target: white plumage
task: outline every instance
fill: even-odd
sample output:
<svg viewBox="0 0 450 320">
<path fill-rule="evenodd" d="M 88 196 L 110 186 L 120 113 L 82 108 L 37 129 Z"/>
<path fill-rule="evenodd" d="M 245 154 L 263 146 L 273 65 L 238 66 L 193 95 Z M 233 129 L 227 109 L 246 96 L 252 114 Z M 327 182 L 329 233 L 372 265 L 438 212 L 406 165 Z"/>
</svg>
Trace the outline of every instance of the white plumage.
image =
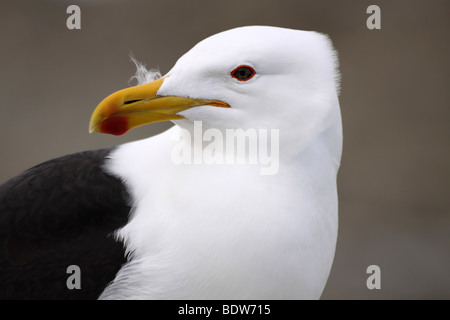
<svg viewBox="0 0 450 320">
<path fill-rule="evenodd" d="M 124 241 L 130 260 L 101 295 L 104 299 L 316 299 L 320 297 L 327 280 L 334 256 L 338 225 L 336 176 L 341 158 L 342 134 L 338 95 L 338 76 L 336 56 L 327 37 L 318 33 L 271 27 L 254 26 L 233 29 L 207 38 L 184 55 L 166 75 L 157 95 L 221 100 L 229 104 L 231 108 L 216 108 L 204 105 L 179 112 L 185 119 L 172 121 L 177 125 L 157 136 L 123 145 L 112 154 L 106 169 L 126 183 L 132 196 L 132 214 L 129 223 L 117 232 L 117 237 Z M 212 128 L 222 131 L 235 128 L 248 129 L 279 129 L 279 171 L 273 175 L 261 175 L 260 165 L 250 164 L 177 165 L 172 160 L 173 147 L 178 143 L 173 137 L 180 130 L 193 130 L 193 121 L 202 121 L 204 130 Z M 249 65 L 257 72 L 250 81 L 237 81 L 229 75 L 239 65 Z"/>
</svg>

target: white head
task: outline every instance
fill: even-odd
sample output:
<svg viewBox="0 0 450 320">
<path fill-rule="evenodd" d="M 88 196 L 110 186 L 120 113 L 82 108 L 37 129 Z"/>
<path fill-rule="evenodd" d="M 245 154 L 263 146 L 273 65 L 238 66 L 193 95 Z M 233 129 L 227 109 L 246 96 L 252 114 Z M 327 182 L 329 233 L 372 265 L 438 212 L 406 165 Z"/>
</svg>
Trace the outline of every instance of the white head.
<svg viewBox="0 0 450 320">
<path fill-rule="evenodd" d="M 340 133 L 340 117 L 338 100 L 339 78 L 336 55 L 327 36 L 315 32 L 263 26 L 250 26 L 237 28 L 214 35 L 200 42 L 178 60 L 174 67 L 163 77 L 151 83 L 119 91 L 104 100 L 98 107 L 103 112 L 94 112 L 90 130 L 117 134 L 121 134 L 136 126 L 157 121 L 172 120 L 178 125 L 189 128 L 193 121 L 199 120 L 203 121 L 203 128 L 216 128 L 220 130 L 239 128 L 246 129 L 255 128 L 280 129 L 280 144 L 297 152 L 309 143 L 321 132 L 333 126 Z M 129 117 L 125 123 L 120 122 L 117 129 L 117 115 Z M 142 113 L 143 108 L 151 110 L 151 114 Z"/>
</svg>

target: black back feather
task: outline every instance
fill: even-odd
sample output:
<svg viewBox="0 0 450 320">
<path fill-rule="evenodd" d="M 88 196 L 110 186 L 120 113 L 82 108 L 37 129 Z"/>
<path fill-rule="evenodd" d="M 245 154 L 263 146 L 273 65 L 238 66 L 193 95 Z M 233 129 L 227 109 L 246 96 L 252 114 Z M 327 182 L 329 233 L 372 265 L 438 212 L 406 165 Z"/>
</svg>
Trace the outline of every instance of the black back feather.
<svg viewBox="0 0 450 320">
<path fill-rule="evenodd" d="M 105 172 L 102 167 L 108 154 L 114 149 L 110 148 L 79 153 L 51 160 L 30 169 L 0 186 L 0 299 L 96 299 L 126 261 L 123 244 L 115 240 L 112 233 L 127 223 L 130 209 L 129 196 L 123 183 L 117 178 Z M 70 265 L 78 265 L 81 271 L 81 289 L 69 289 L 65 283 L 71 274 L 65 272 Z"/>
</svg>

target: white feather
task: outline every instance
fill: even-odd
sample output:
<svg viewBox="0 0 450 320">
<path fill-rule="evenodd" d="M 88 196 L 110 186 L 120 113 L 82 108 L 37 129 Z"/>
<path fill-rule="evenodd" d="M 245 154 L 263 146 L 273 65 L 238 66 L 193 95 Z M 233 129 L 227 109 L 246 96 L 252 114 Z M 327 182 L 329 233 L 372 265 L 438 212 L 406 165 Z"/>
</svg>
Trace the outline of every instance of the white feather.
<svg viewBox="0 0 450 320">
<path fill-rule="evenodd" d="M 144 64 L 140 62 L 131 54 L 130 55 L 130 60 L 134 63 L 136 67 L 136 71 L 135 75 L 131 77 L 129 81 L 130 83 L 134 80 L 136 80 L 138 85 L 144 84 L 155 80 L 161 77 L 161 72 L 157 69 L 152 69 L 148 70 Z"/>
</svg>

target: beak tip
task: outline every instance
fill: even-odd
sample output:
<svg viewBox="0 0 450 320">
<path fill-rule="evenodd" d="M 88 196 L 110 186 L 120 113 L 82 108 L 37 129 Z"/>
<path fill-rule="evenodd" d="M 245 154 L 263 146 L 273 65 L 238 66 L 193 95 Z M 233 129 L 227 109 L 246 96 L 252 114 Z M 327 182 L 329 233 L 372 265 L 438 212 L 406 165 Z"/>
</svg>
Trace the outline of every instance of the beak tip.
<svg viewBox="0 0 450 320">
<path fill-rule="evenodd" d="M 89 134 L 92 134 L 95 130 L 96 132 L 97 127 L 98 126 L 91 123 L 89 126 Z"/>
</svg>

